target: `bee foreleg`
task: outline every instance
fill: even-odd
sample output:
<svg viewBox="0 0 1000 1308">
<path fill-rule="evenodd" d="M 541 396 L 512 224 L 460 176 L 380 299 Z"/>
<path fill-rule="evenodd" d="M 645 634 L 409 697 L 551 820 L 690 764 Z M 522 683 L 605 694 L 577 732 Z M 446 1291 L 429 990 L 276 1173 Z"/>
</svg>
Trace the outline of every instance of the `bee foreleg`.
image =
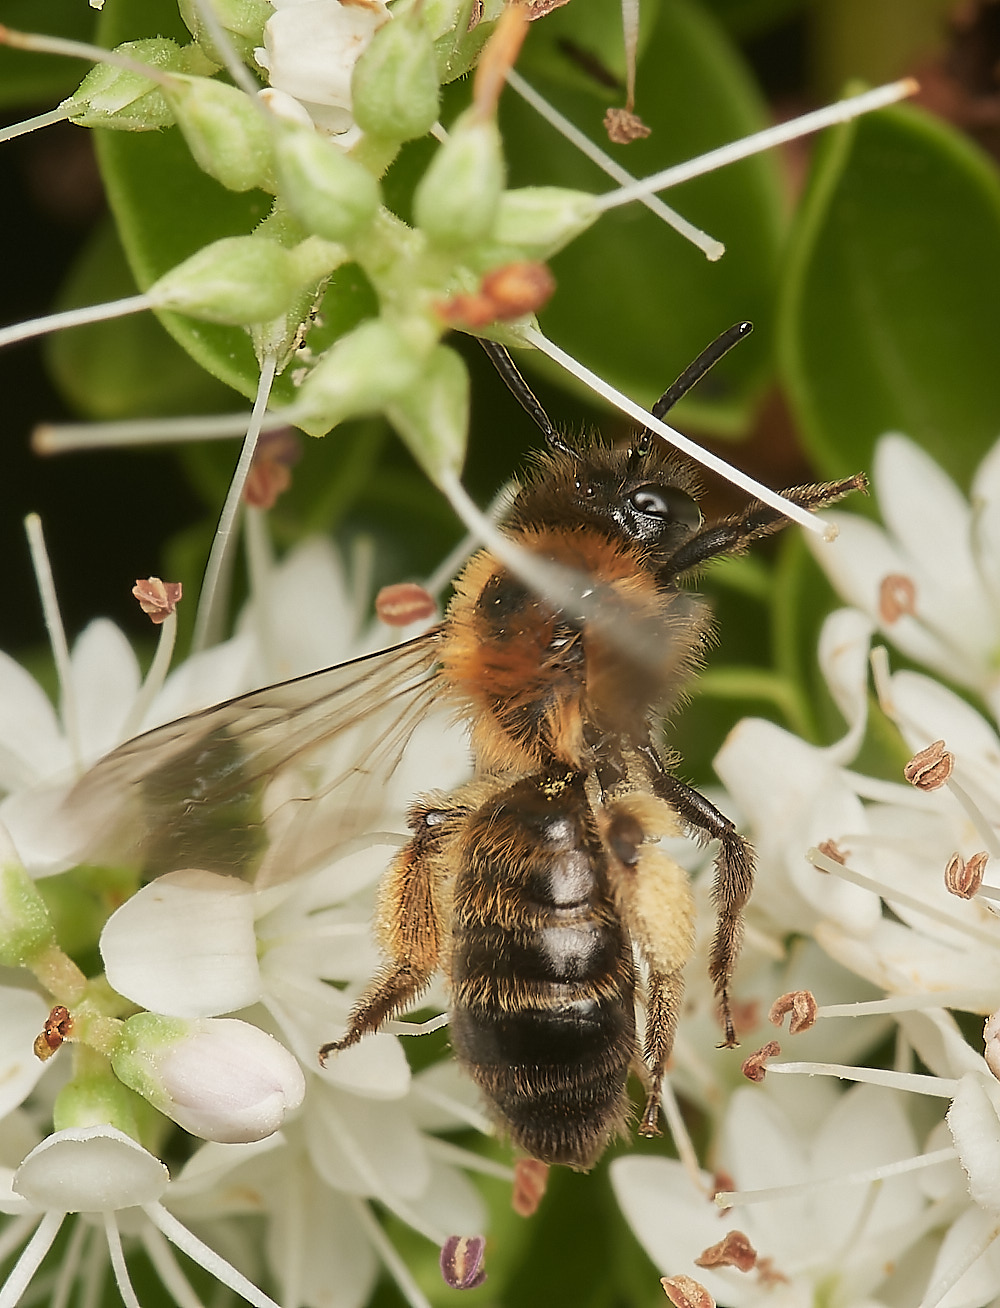
<svg viewBox="0 0 1000 1308">
<path fill-rule="evenodd" d="M 734 1047 L 738 1044 L 732 1018 L 729 988 L 741 945 L 743 924 L 742 911 L 752 890 L 755 863 L 752 845 L 736 830 L 735 825 L 697 791 L 665 772 L 651 746 L 641 751 L 647 759 L 655 759 L 658 766 L 653 778 L 654 792 L 669 803 L 687 826 L 719 842 L 720 848 L 715 863 L 715 877 L 712 896 L 717 915 L 717 926 L 710 953 L 709 972 L 718 997 L 725 1036 L 723 1047 Z"/>
<path fill-rule="evenodd" d="M 674 830 L 674 813 L 652 796 L 633 795 L 605 806 L 604 839 L 610 854 L 611 887 L 619 912 L 648 969 L 645 1034 L 643 1052 L 648 1092 L 639 1131 L 644 1137 L 658 1134 L 658 1120 L 662 1083 L 673 1046 L 684 988 L 683 969 L 694 948 L 694 905 L 687 874 L 662 848 L 651 842 Z"/>
<path fill-rule="evenodd" d="M 441 848 L 451 824 L 452 811 L 443 812 L 440 807 L 417 807 L 411 813 L 410 824 L 415 834 L 394 859 L 379 888 L 374 931 L 387 963 L 368 985 L 351 1012 L 347 1032 L 340 1040 L 323 1045 L 318 1053 L 322 1064 L 331 1053 L 349 1048 L 367 1034 L 375 1032 L 418 997 L 428 985 L 440 961 L 441 925 L 436 899 Z"/>
</svg>

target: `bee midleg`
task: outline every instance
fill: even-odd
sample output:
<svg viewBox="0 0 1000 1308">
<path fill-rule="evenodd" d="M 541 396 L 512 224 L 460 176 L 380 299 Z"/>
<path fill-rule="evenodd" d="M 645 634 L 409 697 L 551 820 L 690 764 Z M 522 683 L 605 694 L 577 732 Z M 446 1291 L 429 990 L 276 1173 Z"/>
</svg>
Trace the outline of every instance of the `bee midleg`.
<svg viewBox="0 0 1000 1308">
<path fill-rule="evenodd" d="M 639 1129 L 641 1135 L 658 1135 L 658 1118 L 663 1079 L 674 1041 L 684 989 L 683 968 L 693 952 L 695 915 L 693 898 L 687 874 L 660 846 L 646 842 L 677 831 L 673 811 L 651 796 L 638 794 L 610 802 L 605 807 L 604 840 L 611 854 L 612 889 L 619 912 L 648 969 L 645 1039 L 643 1053 L 647 1077 L 647 1097 Z"/>
<path fill-rule="evenodd" d="M 729 988 L 742 941 L 743 925 L 742 912 L 752 890 L 755 862 L 752 846 L 736 829 L 734 824 L 696 790 L 666 773 L 662 768 L 653 779 L 655 792 L 669 803 L 686 825 L 719 842 L 712 896 L 717 916 L 717 923 L 710 954 L 709 971 L 719 1002 L 725 1037 L 722 1047 L 732 1048 L 738 1044 L 732 1018 Z"/>
<path fill-rule="evenodd" d="M 408 819 L 414 836 L 397 854 L 379 887 L 374 930 L 387 963 L 368 985 L 351 1011 L 347 1033 L 339 1040 L 323 1045 L 319 1052 L 320 1061 L 359 1042 L 363 1036 L 376 1031 L 420 995 L 438 967 L 441 947 L 441 922 L 437 904 L 441 849 L 454 828 L 454 819 L 464 815 L 465 810 L 441 804 L 414 806 Z"/>
</svg>

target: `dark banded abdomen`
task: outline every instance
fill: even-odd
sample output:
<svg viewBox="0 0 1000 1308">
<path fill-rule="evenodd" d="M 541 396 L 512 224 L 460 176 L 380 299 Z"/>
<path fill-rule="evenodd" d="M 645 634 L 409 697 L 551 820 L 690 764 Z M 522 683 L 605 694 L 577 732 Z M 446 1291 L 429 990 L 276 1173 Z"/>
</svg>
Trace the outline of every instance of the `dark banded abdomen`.
<svg viewBox="0 0 1000 1308">
<path fill-rule="evenodd" d="M 471 815 L 464 834 L 462 868 L 456 880 L 450 974 L 453 991 L 450 1034 L 457 1055 L 470 1071 L 512 1139 L 536 1159 L 579 1167 L 590 1166 L 625 1119 L 625 1084 L 635 1050 L 634 969 L 629 938 L 608 897 L 604 856 L 580 777 L 537 777 L 518 782 Z"/>
</svg>

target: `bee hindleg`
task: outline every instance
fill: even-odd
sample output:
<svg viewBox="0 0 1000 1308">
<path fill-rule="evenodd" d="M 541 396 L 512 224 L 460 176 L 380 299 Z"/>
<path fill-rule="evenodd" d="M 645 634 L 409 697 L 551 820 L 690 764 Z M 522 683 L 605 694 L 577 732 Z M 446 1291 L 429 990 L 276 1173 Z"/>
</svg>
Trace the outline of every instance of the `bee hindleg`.
<svg viewBox="0 0 1000 1308">
<path fill-rule="evenodd" d="M 379 888 L 374 930 L 387 963 L 366 988 L 351 1011 L 347 1033 L 339 1040 L 320 1047 L 319 1057 L 322 1064 L 330 1054 L 351 1047 L 368 1034 L 373 1033 L 410 1004 L 425 989 L 439 964 L 441 938 L 440 916 L 436 904 L 439 858 L 451 814 L 442 812 L 440 808 L 418 807 L 411 812 L 410 823 L 415 835 L 396 855 Z"/>
<path fill-rule="evenodd" d="M 648 969 L 645 1036 L 643 1051 L 647 1096 L 639 1131 L 643 1136 L 657 1135 L 662 1082 L 673 1046 L 684 989 L 683 968 L 693 952 L 695 911 L 687 873 L 660 847 L 647 841 L 669 833 L 674 815 L 650 796 L 635 795 L 608 805 L 604 838 L 608 849 L 613 892 L 619 912 Z"/>
<path fill-rule="evenodd" d="M 669 803 L 687 826 L 719 842 L 720 848 L 716 858 L 713 900 L 717 915 L 717 924 L 710 955 L 709 971 L 719 1001 L 725 1037 L 722 1047 L 734 1047 L 738 1044 L 732 1018 L 729 988 L 741 945 L 743 924 L 742 911 L 752 890 L 755 863 L 752 845 L 736 830 L 735 825 L 697 791 L 666 772 L 650 747 L 645 757 L 654 756 L 659 767 L 654 780 L 654 792 Z"/>
</svg>

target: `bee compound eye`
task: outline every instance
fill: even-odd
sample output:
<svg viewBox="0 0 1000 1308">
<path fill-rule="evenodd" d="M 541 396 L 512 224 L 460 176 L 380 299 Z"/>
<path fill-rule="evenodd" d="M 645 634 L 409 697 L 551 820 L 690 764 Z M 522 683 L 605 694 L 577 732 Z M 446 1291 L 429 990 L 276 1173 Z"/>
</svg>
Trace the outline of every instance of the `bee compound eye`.
<svg viewBox="0 0 1000 1308">
<path fill-rule="evenodd" d="M 695 500 L 686 492 L 676 487 L 647 484 L 637 488 L 630 493 L 629 500 L 633 508 L 645 516 L 652 517 L 691 528 L 696 528 L 701 524 L 702 516 Z"/>
</svg>

